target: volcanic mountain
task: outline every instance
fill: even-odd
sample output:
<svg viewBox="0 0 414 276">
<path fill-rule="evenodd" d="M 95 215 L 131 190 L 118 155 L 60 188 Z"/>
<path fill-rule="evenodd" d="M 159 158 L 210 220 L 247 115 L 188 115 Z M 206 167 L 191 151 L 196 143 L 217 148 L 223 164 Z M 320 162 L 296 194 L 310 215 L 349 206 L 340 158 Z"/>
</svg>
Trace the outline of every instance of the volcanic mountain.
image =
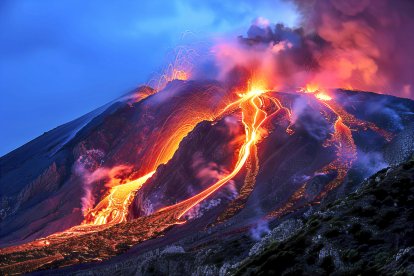
<svg viewBox="0 0 414 276">
<path fill-rule="evenodd" d="M 187 273 L 196 266 L 214 273 L 223 268 L 223 260 L 210 260 L 211 256 L 203 256 L 213 244 L 224 247 L 234 242 L 244 243 L 238 255 L 226 260 L 227 266 L 246 257 L 253 242 L 290 217 L 315 212 L 323 205 L 356 191 L 367 177 L 385 167 L 395 165 L 409 159 L 414 150 L 414 102 L 406 99 L 360 91 L 305 89 L 287 92 L 272 91 L 252 83 L 240 87 L 216 81 L 181 81 L 175 80 L 159 92 L 145 86 L 82 117 L 52 130 L 4 156 L 0 160 L 1 217 L 0 230 L 1 272 L 20 273 L 71 266 L 65 270 L 52 271 L 56 273 L 87 269 L 103 269 L 110 275 L 114 265 L 126 260 L 145 260 L 143 256 L 157 258 L 170 252 L 192 253 L 184 267 L 180 268 L 181 261 L 176 263 L 176 273 Z M 150 273 L 150 267 L 140 263 L 139 268 Z M 172 274 L 158 267 L 154 271 Z"/>
</svg>

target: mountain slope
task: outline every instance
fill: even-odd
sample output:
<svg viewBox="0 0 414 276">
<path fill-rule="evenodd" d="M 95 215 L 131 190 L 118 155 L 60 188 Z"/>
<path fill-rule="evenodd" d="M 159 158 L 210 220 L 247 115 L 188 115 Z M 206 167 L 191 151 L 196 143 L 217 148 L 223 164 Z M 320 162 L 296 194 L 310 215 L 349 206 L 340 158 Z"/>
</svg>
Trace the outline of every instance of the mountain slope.
<svg viewBox="0 0 414 276">
<path fill-rule="evenodd" d="M 180 275 L 193 273 L 207 275 L 252 275 L 287 274 L 301 275 L 304 271 L 317 275 L 325 275 L 334 271 L 339 275 L 351 275 L 372 273 L 379 274 L 391 274 L 397 272 L 413 273 L 414 267 L 413 233 L 414 221 L 414 159 L 397 166 L 384 169 L 367 179 L 358 191 L 319 208 L 308 209 L 306 213 L 298 212 L 268 225 L 273 229 L 258 241 L 253 240 L 248 232 L 242 231 L 237 232 L 212 230 L 208 235 L 200 233 L 196 238 L 187 237 L 168 245 L 158 242 L 146 248 L 141 246 L 109 261 L 93 265 L 86 265 L 50 271 L 52 275 L 64 275 L 68 273 L 79 275 L 94 273 L 101 275 L 113 275 L 113 273 L 146 275 Z"/>
<path fill-rule="evenodd" d="M 272 243 L 262 252 L 244 261 L 242 266 L 235 271 L 237 275 L 299 274 L 308 273 L 315 275 L 322 275 L 334 272 L 338 275 L 377 274 L 414 273 L 414 158 L 409 161 L 393 168 L 384 169 L 369 178 L 358 191 L 344 198 L 328 205 L 308 218 L 302 228 L 297 234 L 285 241 L 278 243 Z"/>
<path fill-rule="evenodd" d="M 285 220 L 308 211 L 310 207 L 341 198 L 359 188 L 365 177 L 386 166 L 404 161 L 413 150 L 414 103 L 409 100 L 371 93 L 335 90 L 334 99 L 320 100 L 312 94 L 267 91 L 258 101 L 269 116 L 263 125 L 243 168 L 224 186 L 193 206 L 190 199 L 225 177 L 234 167 L 246 137 L 242 109 L 234 108 L 222 113 L 228 103 L 240 99 L 229 95 L 228 87 L 218 82 L 178 81 L 170 84 L 163 90 L 151 95 L 147 87 L 137 91 L 135 100 L 118 102 L 99 115 L 72 128 L 63 139 L 57 139 L 56 145 L 50 141 L 54 136 L 39 137 L 45 141 L 39 153 L 36 146 L 26 148 L 24 156 L 12 153 L 1 160 L 5 165 L 1 181 L 7 197 L 3 197 L 4 210 L 11 210 L 11 204 L 18 203 L 1 223 L 2 260 L 0 265 L 4 271 L 28 272 L 74 265 L 86 263 L 85 267 L 105 267 L 127 256 L 133 259 L 146 252 L 158 259 L 157 250 L 176 250 L 206 255 L 207 264 L 193 256 L 189 257 L 203 269 L 217 270 L 225 263 L 237 263 L 247 256 L 256 239 L 274 227 L 283 232 L 284 226 L 277 226 Z M 106 220 L 122 211 L 125 219 L 118 224 L 110 223 L 99 225 L 102 221 L 95 215 L 104 212 L 108 202 L 98 203 L 101 199 L 111 198 L 112 185 L 121 189 L 127 181 L 139 178 L 147 173 L 151 175 L 141 188 L 126 195 L 129 202 L 123 201 L 118 205 L 125 209 L 108 210 Z M 19 172 L 26 173 L 24 159 L 29 157 L 29 165 L 37 168 L 36 174 L 15 189 L 10 188 Z M 239 255 L 229 258 L 215 259 L 207 251 L 219 256 L 231 243 L 238 248 Z M 286 226 L 293 234 L 300 223 Z M 45 163 L 35 161 L 37 155 L 43 158 Z M 231 250 L 224 255 L 236 254 Z"/>
</svg>

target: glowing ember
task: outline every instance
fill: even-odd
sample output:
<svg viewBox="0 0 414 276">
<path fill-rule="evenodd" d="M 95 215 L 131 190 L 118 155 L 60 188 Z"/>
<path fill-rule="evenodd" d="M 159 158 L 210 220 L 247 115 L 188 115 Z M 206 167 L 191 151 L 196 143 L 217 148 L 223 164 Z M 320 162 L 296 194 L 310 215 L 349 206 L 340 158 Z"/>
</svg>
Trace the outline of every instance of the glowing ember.
<svg viewBox="0 0 414 276">
<path fill-rule="evenodd" d="M 317 93 L 315 94 L 316 98 L 317 98 L 323 101 L 329 101 L 333 98 L 328 95 L 324 93 Z"/>
<path fill-rule="evenodd" d="M 317 98 L 323 101 L 329 101 L 333 98 L 327 93 L 326 89 L 320 88 L 320 86 L 318 84 L 314 83 L 309 83 L 303 88 L 302 88 L 299 90 L 300 92 L 314 94 L 316 98 Z"/>
<path fill-rule="evenodd" d="M 117 186 L 111 188 L 110 194 L 103 199 L 95 208 L 89 211 L 84 220 L 83 224 L 90 224 L 99 225 L 109 223 L 120 223 L 126 221 L 127 216 L 128 212 L 128 208 L 136 191 L 156 172 L 153 171 L 135 180 L 129 182 L 125 184 Z"/>
<path fill-rule="evenodd" d="M 148 86 L 155 87 L 155 90 L 158 91 L 162 90 L 168 83 L 174 80 L 188 80 L 190 77 L 192 69 L 192 60 L 195 54 L 195 50 L 191 48 L 179 47 L 175 52 L 175 57 L 173 61 L 169 63 L 169 64 L 163 71 L 161 75 L 149 81 Z"/>
<path fill-rule="evenodd" d="M 319 85 L 315 83 L 307 83 L 305 87 L 300 89 L 301 92 L 308 93 L 315 93 L 320 91 Z"/>
</svg>

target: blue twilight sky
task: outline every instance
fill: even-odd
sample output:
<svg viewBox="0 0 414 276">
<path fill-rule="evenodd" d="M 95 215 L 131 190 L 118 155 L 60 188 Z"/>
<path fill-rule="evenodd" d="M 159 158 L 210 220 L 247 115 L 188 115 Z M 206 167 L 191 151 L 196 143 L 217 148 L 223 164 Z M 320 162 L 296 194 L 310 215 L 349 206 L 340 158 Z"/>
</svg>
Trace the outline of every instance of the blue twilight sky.
<svg viewBox="0 0 414 276">
<path fill-rule="evenodd" d="M 200 39 L 207 39 L 224 34 L 237 36 L 245 33 L 253 20 L 259 16 L 267 18 L 272 22 L 283 22 L 292 26 L 296 20 L 296 14 L 292 5 L 282 0 L 128 0 L 0 0 L 0 140 L 0 157 L 52 128 L 76 118 L 146 82 L 152 74 L 160 70 L 185 32 L 189 31 Z"/>
</svg>

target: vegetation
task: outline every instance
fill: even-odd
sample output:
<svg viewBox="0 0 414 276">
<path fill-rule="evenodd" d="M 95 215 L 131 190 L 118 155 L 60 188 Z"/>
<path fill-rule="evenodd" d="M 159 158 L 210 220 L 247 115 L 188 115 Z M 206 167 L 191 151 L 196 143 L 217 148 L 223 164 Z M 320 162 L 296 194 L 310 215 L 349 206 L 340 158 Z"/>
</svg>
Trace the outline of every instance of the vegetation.
<svg viewBox="0 0 414 276">
<path fill-rule="evenodd" d="M 282 243 L 274 244 L 262 253 L 249 258 L 239 269 L 235 274 L 242 275 L 303 275 L 324 275 L 328 274 L 339 275 L 413 275 L 414 271 L 414 158 L 398 167 L 382 170 L 367 180 L 359 191 L 349 195 L 344 199 L 327 205 L 308 219 L 302 231 Z"/>
</svg>

